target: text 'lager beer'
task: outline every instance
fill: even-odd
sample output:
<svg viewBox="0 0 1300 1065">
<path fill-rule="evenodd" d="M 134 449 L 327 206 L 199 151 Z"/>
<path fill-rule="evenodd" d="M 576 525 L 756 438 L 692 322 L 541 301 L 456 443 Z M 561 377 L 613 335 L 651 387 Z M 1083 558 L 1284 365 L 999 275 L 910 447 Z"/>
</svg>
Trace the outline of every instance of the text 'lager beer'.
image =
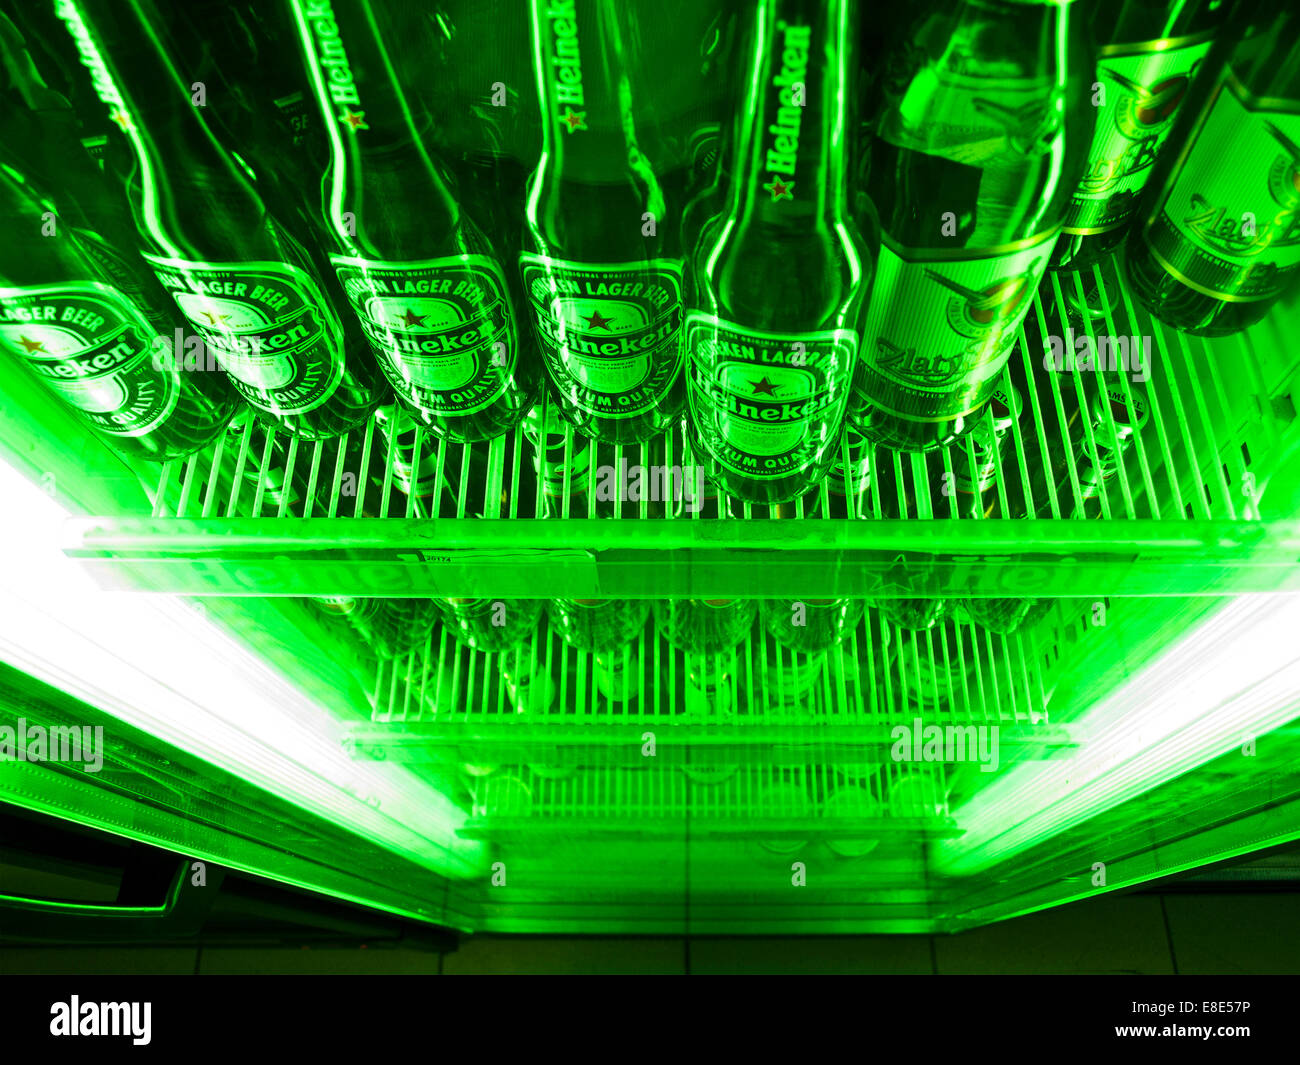
<svg viewBox="0 0 1300 1065">
<path fill-rule="evenodd" d="M 332 7 L 323 0 L 290 0 L 312 91 L 330 146 L 330 164 L 323 181 L 323 222 L 335 251 L 330 257 L 344 292 L 389 383 L 408 412 L 439 435 L 463 442 L 488 439 L 514 427 L 532 404 L 538 379 L 533 367 L 521 364 L 515 317 L 501 261 L 473 221 L 460 208 L 444 166 L 432 156 L 427 141 L 433 120 L 416 91 L 403 89 L 396 77 L 401 41 L 384 8 L 367 0 L 341 0 Z"/>
<path fill-rule="evenodd" d="M 894 41 L 870 148 L 869 194 L 878 215 L 881 246 L 877 276 L 862 340 L 862 367 L 851 415 L 872 441 L 901 451 L 928 451 L 946 446 L 972 426 L 991 396 L 1050 257 L 1085 158 L 1095 113 L 1086 100 L 1092 72 L 1078 4 L 1013 0 L 968 0 L 953 4 L 927 4 Z"/>
<path fill-rule="evenodd" d="M 0 259 L 0 346 L 120 452 L 162 462 L 189 454 L 215 439 L 229 421 L 232 407 L 221 375 L 182 375 L 167 344 L 172 340 L 147 318 L 147 309 L 118 288 L 102 257 L 113 252 L 90 233 L 77 236 L 71 228 L 60 229 L 54 211 L 14 172 L 0 165 L 0 214 L 7 236 Z"/>
<path fill-rule="evenodd" d="M 342 324 L 326 296 L 309 254 L 269 212 L 250 174 L 224 145 L 191 99 L 190 84 L 166 42 L 166 24 L 150 0 L 58 0 L 56 7 L 121 135 L 116 146 L 130 158 L 126 186 L 143 254 L 184 315 L 226 371 L 239 394 L 271 425 L 307 439 L 329 439 L 363 423 L 377 400 L 377 376 L 365 360 L 345 356 Z"/>
<path fill-rule="evenodd" d="M 822 480 L 835 460 L 856 360 L 860 311 L 871 281 L 871 259 L 847 210 L 848 49 L 851 38 L 853 0 L 764 0 L 757 8 L 749 42 L 752 55 L 736 120 L 735 169 L 724 214 L 706 229 L 704 241 L 692 257 L 691 308 L 685 329 L 693 450 L 707 457 L 710 475 L 727 493 L 752 503 L 775 504 L 791 500 Z"/>
<path fill-rule="evenodd" d="M 653 117 L 640 104 L 641 74 L 635 36 L 637 3 L 632 0 L 532 0 L 532 43 L 542 117 L 542 152 L 528 187 L 521 275 L 538 342 L 560 411 L 582 433 L 608 443 L 641 443 L 666 428 L 682 405 L 680 334 L 683 310 L 679 220 L 681 183 L 665 181 Z M 654 77 L 671 78 L 671 70 L 656 70 Z"/>
<path fill-rule="evenodd" d="M 1300 274 L 1300 10 L 1293 2 L 1257 3 L 1237 32 L 1244 32 L 1212 79 L 1198 82 L 1174 137 L 1183 141 L 1181 150 L 1168 153 L 1154 177 L 1127 246 L 1127 273 L 1134 295 L 1151 313 L 1178 330 L 1212 337 L 1236 332 L 1260 320 Z"/>
<path fill-rule="evenodd" d="M 1051 264 L 1052 268 L 1080 269 L 1098 260 L 1121 244 L 1136 212 L 1138 199 L 1167 140 L 1192 81 L 1200 71 L 1229 6 L 1226 0 L 1103 0 L 1094 6 L 1090 24 L 1099 49 L 1092 103 L 1097 109 L 1097 123 L 1084 174 L 1072 197 Z"/>
</svg>

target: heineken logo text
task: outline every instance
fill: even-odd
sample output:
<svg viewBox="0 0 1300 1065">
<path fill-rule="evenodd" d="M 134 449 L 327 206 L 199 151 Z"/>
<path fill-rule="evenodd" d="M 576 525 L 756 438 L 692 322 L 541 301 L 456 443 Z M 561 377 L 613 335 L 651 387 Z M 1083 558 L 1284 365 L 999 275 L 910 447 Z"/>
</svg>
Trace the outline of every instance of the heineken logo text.
<svg viewBox="0 0 1300 1065">
<path fill-rule="evenodd" d="M 355 131 L 367 129 L 363 111 L 353 109 L 361 101 L 330 5 L 326 0 L 301 0 L 299 11 L 311 28 L 315 44 L 315 56 L 323 76 L 325 89 L 331 102 L 338 107 L 337 120 Z"/>
<path fill-rule="evenodd" d="M 75 5 L 67 0 L 56 0 L 55 14 L 66 23 L 67 28 L 77 47 L 82 63 L 89 69 L 94 90 L 100 99 L 114 108 L 114 120 L 122 116 L 120 123 L 126 128 L 124 116 L 125 105 L 113 82 L 112 78 Z"/>
<path fill-rule="evenodd" d="M 771 193 L 773 202 L 793 198 L 800 131 L 806 92 L 805 80 L 808 67 L 812 31 L 806 26 L 791 26 L 781 20 L 776 25 L 783 35 L 780 72 L 773 77 L 772 86 L 777 91 L 778 105 L 775 122 L 767 130 L 774 138 L 765 155 L 765 168 L 773 179 L 762 187 Z"/>
<path fill-rule="evenodd" d="M 579 42 L 577 34 L 575 0 L 551 0 L 545 11 L 554 39 L 554 54 L 549 61 L 555 69 L 551 83 L 552 95 L 556 109 L 556 117 L 568 133 L 587 129 Z"/>
</svg>

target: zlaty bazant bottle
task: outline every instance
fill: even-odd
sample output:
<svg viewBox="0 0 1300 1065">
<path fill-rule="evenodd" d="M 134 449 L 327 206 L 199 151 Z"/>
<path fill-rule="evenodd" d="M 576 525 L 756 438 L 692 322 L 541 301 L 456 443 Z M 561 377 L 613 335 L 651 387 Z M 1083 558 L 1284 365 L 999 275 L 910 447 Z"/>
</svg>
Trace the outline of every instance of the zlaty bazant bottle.
<svg viewBox="0 0 1300 1065">
<path fill-rule="evenodd" d="M 991 396 L 1047 264 L 1085 160 L 1096 110 L 1088 104 L 1092 65 L 1079 5 L 1048 0 L 960 0 L 927 4 L 896 35 L 870 149 L 869 194 L 879 219 L 880 262 L 862 340 L 862 359 L 850 416 L 872 442 L 904 452 L 941 449 L 972 427 Z"/>
<path fill-rule="evenodd" d="M 1224 40 L 1241 35 L 1222 66 L 1197 83 L 1173 138 L 1180 148 L 1167 153 L 1152 179 L 1126 247 L 1127 276 L 1134 296 L 1152 314 L 1180 331 L 1209 337 L 1234 333 L 1260 320 L 1300 275 L 1300 8 L 1280 0 L 1242 8 L 1242 22 Z"/>
</svg>

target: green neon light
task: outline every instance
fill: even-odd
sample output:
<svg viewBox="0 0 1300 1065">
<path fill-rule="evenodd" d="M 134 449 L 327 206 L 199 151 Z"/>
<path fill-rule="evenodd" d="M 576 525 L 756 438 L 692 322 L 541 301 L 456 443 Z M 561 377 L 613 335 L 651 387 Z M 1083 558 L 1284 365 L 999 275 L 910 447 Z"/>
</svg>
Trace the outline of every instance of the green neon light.
<svg viewBox="0 0 1300 1065">
<path fill-rule="evenodd" d="M 0 571 L 0 655 L 17 668 L 299 806 L 441 874 L 458 877 L 478 875 L 486 858 L 483 845 L 456 836 L 466 813 L 424 779 L 400 766 L 352 760 L 342 742 L 354 718 L 341 719 L 306 695 L 302 683 L 271 670 L 251 649 L 179 599 L 107 594 L 57 548 L 68 512 L 5 464 L 0 464 L 0 494 L 6 501 L 11 519 L 0 525 L 0 554 L 24 562 Z"/>
<path fill-rule="evenodd" d="M 939 841 L 935 850 L 937 868 L 951 875 L 973 874 L 1166 782 L 1296 718 L 1300 708 L 1300 596 L 1266 595 L 1229 599 L 1213 615 L 1085 714 L 1077 726 L 1087 740 L 1080 747 L 1048 762 L 1021 766 L 981 790 L 953 814 L 967 831 L 960 839 Z"/>
</svg>

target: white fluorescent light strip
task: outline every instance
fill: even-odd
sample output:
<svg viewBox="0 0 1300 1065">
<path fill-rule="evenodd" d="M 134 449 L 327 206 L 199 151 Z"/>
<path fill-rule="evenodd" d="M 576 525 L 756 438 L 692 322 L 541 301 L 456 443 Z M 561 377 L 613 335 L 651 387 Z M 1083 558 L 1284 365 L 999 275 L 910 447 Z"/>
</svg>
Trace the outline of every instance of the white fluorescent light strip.
<svg viewBox="0 0 1300 1065">
<path fill-rule="evenodd" d="M 934 851 L 938 869 L 948 875 L 969 875 L 993 865 L 1019 850 L 1073 826 L 1269 732 L 1300 715 L 1300 596 L 1280 594 L 1236 597 L 1181 638 L 1150 665 L 1093 706 L 1079 722 L 1081 747 L 1045 762 L 1023 764 L 981 790 L 953 814 L 968 829 L 962 837 L 938 841 Z"/>
<path fill-rule="evenodd" d="M 449 876 L 478 876 L 487 860 L 484 844 L 455 834 L 467 816 L 444 795 L 398 764 L 352 760 L 342 746 L 345 723 L 303 695 L 297 687 L 181 599 L 104 591 L 57 547 L 67 512 L 8 465 L 0 462 L 0 494 L 10 515 L 0 528 L 0 656 L 11 664 L 125 722 L 231 772 L 253 784 Z"/>
</svg>

